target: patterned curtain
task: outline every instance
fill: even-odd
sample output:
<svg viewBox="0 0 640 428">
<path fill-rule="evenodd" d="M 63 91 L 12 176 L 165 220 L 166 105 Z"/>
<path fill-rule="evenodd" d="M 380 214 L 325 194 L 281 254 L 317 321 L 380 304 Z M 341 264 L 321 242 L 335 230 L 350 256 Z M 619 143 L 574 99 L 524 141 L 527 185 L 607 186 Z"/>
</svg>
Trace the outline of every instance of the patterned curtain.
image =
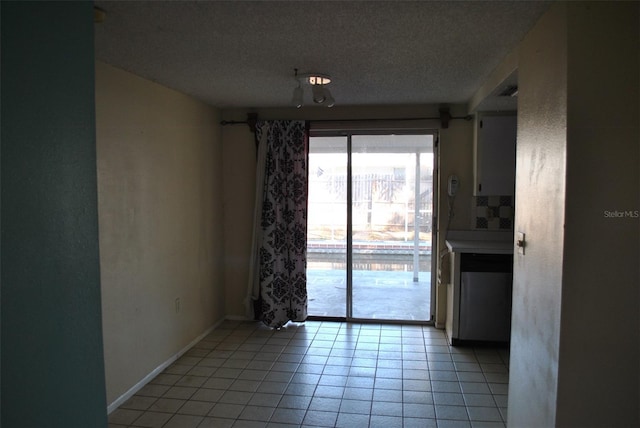
<svg viewBox="0 0 640 428">
<path fill-rule="evenodd" d="M 308 140 L 305 121 L 258 121 L 256 128 L 256 137 L 260 144 L 258 151 L 258 162 L 257 187 L 254 235 L 254 258 L 250 275 L 250 299 L 253 303 L 256 317 L 272 328 L 279 328 L 289 321 L 304 321 L 307 316 L 306 260 L 308 153 Z"/>
</svg>

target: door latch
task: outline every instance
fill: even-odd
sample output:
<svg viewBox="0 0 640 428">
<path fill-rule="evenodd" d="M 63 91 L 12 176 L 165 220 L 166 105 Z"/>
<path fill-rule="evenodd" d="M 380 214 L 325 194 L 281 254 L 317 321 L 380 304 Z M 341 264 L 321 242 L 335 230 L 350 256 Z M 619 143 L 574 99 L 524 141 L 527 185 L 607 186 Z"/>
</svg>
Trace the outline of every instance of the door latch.
<svg viewBox="0 0 640 428">
<path fill-rule="evenodd" d="M 517 234 L 516 242 L 516 246 L 518 249 L 518 253 L 522 255 L 526 254 L 525 253 L 526 242 L 525 237 L 525 233 L 519 232 Z"/>
</svg>

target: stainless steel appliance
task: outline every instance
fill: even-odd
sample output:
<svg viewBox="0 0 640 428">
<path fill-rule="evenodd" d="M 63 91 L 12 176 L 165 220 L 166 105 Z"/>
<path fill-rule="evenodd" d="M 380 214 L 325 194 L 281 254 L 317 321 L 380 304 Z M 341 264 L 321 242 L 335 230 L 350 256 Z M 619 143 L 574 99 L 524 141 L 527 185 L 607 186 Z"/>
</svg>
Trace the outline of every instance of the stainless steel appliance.
<svg viewBox="0 0 640 428">
<path fill-rule="evenodd" d="M 458 315 L 459 315 L 457 340 L 491 341 L 502 342 L 509 341 L 510 337 L 513 254 L 492 254 L 462 253 L 460 261 L 460 297 Z"/>
</svg>

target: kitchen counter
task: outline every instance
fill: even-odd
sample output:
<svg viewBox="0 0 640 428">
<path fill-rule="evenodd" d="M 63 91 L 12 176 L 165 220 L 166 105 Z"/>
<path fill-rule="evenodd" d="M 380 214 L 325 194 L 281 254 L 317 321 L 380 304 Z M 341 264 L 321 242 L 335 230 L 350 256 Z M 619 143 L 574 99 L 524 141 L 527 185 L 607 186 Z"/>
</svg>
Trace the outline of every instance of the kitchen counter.
<svg viewBox="0 0 640 428">
<path fill-rule="evenodd" d="M 449 239 L 445 241 L 450 252 L 459 253 L 497 254 L 512 254 L 514 245 L 512 241 L 496 240 L 475 240 L 453 239 Z"/>
<path fill-rule="evenodd" d="M 450 273 L 447 283 L 447 310 L 445 328 L 449 342 L 452 346 L 468 340 L 475 341 L 508 341 L 510 326 L 511 288 L 512 266 L 503 270 L 504 262 L 497 262 L 514 254 L 513 232 L 504 233 L 477 231 L 450 231 L 445 242 L 449 252 L 447 256 L 447 268 Z M 470 262 L 483 264 L 471 267 Z"/>
</svg>

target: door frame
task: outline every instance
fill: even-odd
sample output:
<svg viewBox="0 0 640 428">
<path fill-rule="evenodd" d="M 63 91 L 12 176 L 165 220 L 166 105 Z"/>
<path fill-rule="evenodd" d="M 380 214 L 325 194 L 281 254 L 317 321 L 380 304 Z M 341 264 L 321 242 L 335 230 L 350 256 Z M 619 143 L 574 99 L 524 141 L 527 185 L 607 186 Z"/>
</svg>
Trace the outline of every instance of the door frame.
<svg viewBox="0 0 640 428">
<path fill-rule="evenodd" d="M 308 316 L 308 320 L 331 320 L 364 323 L 406 324 L 429 325 L 435 325 L 437 276 L 437 256 L 436 251 L 438 239 L 437 222 L 437 215 L 439 204 L 438 179 L 439 167 L 439 158 L 438 154 L 439 134 L 437 129 L 431 128 L 399 127 L 395 126 L 391 127 L 358 127 L 349 122 L 332 122 L 333 127 L 326 127 L 314 128 L 312 121 L 309 133 L 309 138 L 316 137 L 346 137 L 347 143 L 347 178 L 346 185 L 347 189 L 346 262 L 346 304 L 345 317 Z M 353 135 L 431 135 L 433 139 L 432 206 L 431 221 L 431 275 L 429 320 L 402 320 L 357 318 L 353 317 L 353 276 L 352 267 L 353 257 L 352 190 L 352 139 Z"/>
</svg>

